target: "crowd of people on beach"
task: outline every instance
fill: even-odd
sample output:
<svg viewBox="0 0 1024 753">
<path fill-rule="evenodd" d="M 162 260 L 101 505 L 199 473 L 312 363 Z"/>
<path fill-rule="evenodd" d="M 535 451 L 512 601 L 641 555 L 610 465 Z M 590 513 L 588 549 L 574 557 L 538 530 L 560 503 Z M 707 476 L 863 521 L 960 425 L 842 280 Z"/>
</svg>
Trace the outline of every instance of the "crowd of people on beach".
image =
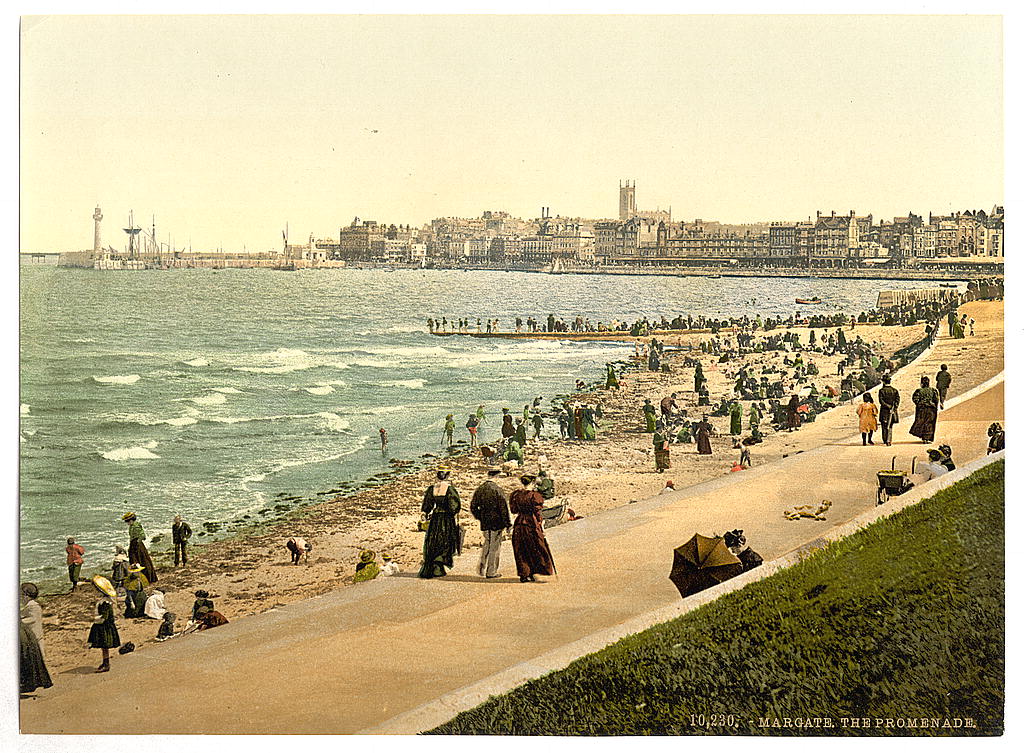
<svg viewBox="0 0 1024 753">
<path fill-rule="evenodd" d="M 796 431 L 825 411 L 858 398 L 857 423 L 863 446 L 874 445 L 876 431 L 888 447 L 904 401 L 892 382 L 894 372 L 921 351 L 918 345 L 886 356 L 878 343 L 865 340 L 856 327 L 867 322 L 886 325 L 944 321 L 950 338 L 973 337 L 977 322 L 947 303 L 931 301 L 848 317 L 842 314 L 781 317 L 744 316 L 721 320 L 700 316 L 592 323 L 586 317 L 514 320 L 515 332 L 627 332 L 638 337 L 672 331 L 707 331 L 711 336 L 688 348 L 667 346 L 664 337 L 637 342 L 630 362 L 608 364 L 601 385 L 577 383 L 575 395 L 557 397 L 545 411 L 541 396 L 524 405 L 521 414 L 502 407 L 494 437 L 483 437 L 490 421 L 484 404 L 466 415 L 467 446 L 482 457 L 488 478 L 474 490 L 468 512 L 478 521 L 483 539 L 477 571 L 484 580 L 500 578 L 500 544 L 510 530 L 518 580 L 525 583 L 557 574 L 544 529 L 550 513 L 566 514 L 553 502 L 555 482 L 540 459 L 538 473 L 525 472 L 528 446 L 537 446 L 547 427 L 557 425 L 561 441 L 595 442 L 604 417 L 596 386 L 616 391 L 625 372 L 693 370 L 693 388 L 643 400 L 637 429 L 650 434 L 655 472 L 671 469 L 673 447 L 693 444 L 695 455 L 713 455 L 712 439 L 718 432 L 710 418 L 727 418 L 732 449 L 739 452 L 733 471 L 751 466 L 750 447 L 763 441 L 765 431 Z M 121 644 L 116 620 L 154 620 L 158 626 L 156 637 L 159 641 L 227 624 L 208 591 L 197 589 L 192 612 L 183 629 L 177 630 L 177 615 L 168 611 L 142 523 L 131 511 L 121 518 L 127 526 L 128 547 L 117 545 L 108 574 L 81 580 L 86 551 L 73 537 L 67 537 L 65 552 L 71 591 L 85 582 L 97 591 L 87 645 L 103 652 L 98 672 L 110 671 L 110 649 L 128 653 L 135 647 Z M 463 504 L 448 467 L 441 466 L 423 496 L 420 511 L 424 538 L 419 578 L 445 577 L 464 545 L 465 529 L 458 519 Z M 39 589 L 30 582 L 22 584 L 20 644 L 22 693 L 53 685 L 46 666 Z M 910 434 L 926 444 L 935 443 L 938 418 L 955 377 L 944 363 L 933 378 L 925 376 L 912 394 L 913 418 Z M 357 583 L 399 573 L 400 567 L 389 554 L 362 549 L 352 579 Z M 500 320 L 442 319 L 427 322 L 431 332 L 499 330 Z M 191 526 L 177 515 L 171 527 L 174 566 L 188 566 Z M 920 472 L 929 479 L 956 468 L 948 444 L 929 449 Z M 312 545 L 304 538 L 292 535 L 284 544 L 293 565 L 308 564 Z M 713 402 L 704 368 L 710 363 L 733 386 Z M 441 448 L 457 454 L 455 413 L 444 416 Z M 989 453 L 1005 448 L 1005 432 L 998 422 L 989 427 Z M 822 382 L 825 358 L 835 364 L 838 389 Z M 508 494 L 500 480 L 517 476 L 519 486 Z M 379 428 L 381 451 L 388 451 L 388 432 Z M 798 324 L 808 327 L 803 339 L 790 326 Z M 927 327 L 928 339 L 938 335 L 938 326 Z M 993 290 L 975 285 L 976 297 Z"/>
</svg>

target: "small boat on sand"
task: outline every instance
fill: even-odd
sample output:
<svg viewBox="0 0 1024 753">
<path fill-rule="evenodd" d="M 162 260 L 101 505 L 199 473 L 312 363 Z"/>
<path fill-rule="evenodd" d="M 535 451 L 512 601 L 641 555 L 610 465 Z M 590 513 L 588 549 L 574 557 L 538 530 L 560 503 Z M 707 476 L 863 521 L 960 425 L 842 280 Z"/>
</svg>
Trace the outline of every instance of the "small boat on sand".
<svg viewBox="0 0 1024 753">
<path fill-rule="evenodd" d="M 810 299 L 796 298 L 795 301 L 797 304 L 806 305 L 813 305 L 822 303 L 822 299 L 816 296 Z"/>
</svg>

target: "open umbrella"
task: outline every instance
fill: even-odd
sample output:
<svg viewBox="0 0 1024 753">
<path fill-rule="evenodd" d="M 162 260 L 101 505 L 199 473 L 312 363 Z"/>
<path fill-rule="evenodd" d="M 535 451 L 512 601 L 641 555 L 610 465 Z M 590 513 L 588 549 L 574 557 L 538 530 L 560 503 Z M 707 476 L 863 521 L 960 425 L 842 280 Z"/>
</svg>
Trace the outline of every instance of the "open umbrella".
<svg viewBox="0 0 1024 753">
<path fill-rule="evenodd" d="M 683 597 L 693 594 L 722 582 L 743 572 L 742 562 L 726 547 L 723 537 L 711 538 L 695 534 L 690 540 L 674 550 L 674 562 L 669 578 L 677 587 Z"/>
</svg>

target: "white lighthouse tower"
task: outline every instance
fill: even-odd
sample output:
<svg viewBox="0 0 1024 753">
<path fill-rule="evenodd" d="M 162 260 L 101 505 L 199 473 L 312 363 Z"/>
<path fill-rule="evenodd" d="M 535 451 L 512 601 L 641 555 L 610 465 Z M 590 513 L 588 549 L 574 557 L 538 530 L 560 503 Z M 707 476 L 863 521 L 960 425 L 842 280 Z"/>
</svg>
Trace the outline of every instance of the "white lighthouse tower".
<svg viewBox="0 0 1024 753">
<path fill-rule="evenodd" d="M 95 256 L 99 256 L 101 253 L 101 226 L 100 224 L 103 217 L 100 207 L 98 205 L 95 209 L 93 216 L 94 222 L 94 247 L 93 251 Z"/>
</svg>

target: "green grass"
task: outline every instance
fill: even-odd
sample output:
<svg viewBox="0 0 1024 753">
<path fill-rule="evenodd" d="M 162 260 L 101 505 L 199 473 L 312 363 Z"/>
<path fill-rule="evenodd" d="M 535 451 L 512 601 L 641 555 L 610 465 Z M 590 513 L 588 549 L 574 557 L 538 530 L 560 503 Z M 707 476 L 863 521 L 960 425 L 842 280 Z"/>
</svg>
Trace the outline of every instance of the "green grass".
<svg viewBox="0 0 1024 753">
<path fill-rule="evenodd" d="M 664 735 L 691 734 L 793 735 L 1001 735 L 1004 699 L 1004 464 L 1000 460 L 925 501 L 812 554 L 798 564 L 674 620 L 639 633 L 463 713 L 428 734 Z M 843 726 L 842 719 L 917 719 L 917 728 Z M 833 729 L 762 726 L 783 719 L 832 719 Z M 922 728 L 920 719 L 973 718 L 976 728 Z"/>
</svg>

